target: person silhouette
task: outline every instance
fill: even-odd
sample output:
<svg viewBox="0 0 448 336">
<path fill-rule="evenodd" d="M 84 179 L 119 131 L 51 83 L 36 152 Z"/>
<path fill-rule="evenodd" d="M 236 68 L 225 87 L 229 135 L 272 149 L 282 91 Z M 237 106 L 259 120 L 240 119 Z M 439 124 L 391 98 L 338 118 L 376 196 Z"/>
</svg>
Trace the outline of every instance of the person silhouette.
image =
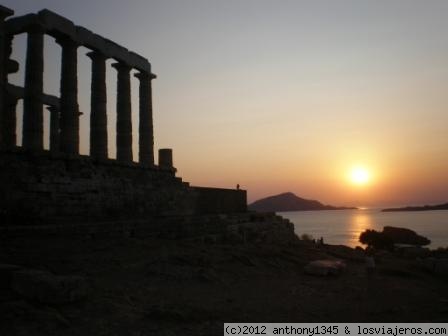
<svg viewBox="0 0 448 336">
<path fill-rule="evenodd" d="M 239 190 L 240 190 L 240 186 L 241 185 L 237 184 L 236 189 Z"/>
</svg>

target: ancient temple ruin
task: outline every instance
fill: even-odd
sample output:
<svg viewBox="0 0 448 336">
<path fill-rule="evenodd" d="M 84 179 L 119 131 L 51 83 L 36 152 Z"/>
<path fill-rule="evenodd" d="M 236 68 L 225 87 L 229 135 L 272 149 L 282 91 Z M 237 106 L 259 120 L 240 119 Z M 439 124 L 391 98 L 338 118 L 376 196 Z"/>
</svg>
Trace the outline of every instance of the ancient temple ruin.
<svg viewBox="0 0 448 336">
<path fill-rule="evenodd" d="M 233 213 L 246 211 L 246 192 L 242 190 L 194 187 L 175 176 L 176 171 L 173 166 L 171 149 L 161 149 L 157 166 L 154 161 L 153 121 L 151 81 L 156 78 L 147 59 L 48 10 L 43 10 L 35 14 L 13 17 L 13 11 L 0 5 L 0 181 L 1 185 L 0 208 L 3 218 L 9 219 L 26 214 L 30 218 L 52 219 L 56 218 L 93 220 L 122 217 L 138 217 L 199 214 L 206 213 Z M 90 155 L 79 155 L 79 141 L 78 70 L 77 49 L 82 46 L 89 49 L 88 56 L 91 60 L 90 131 Z M 60 96 L 44 94 L 44 35 L 52 36 L 61 48 Z M 113 58 L 117 76 L 116 117 L 116 134 L 107 134 L 107 117 L 106 62 Z M 132 130 L 131 111 L 131 70 L 138 70 L 136 76 L 139 81 L 139 130 Z M 23 65 L 11 59 L 14 35 L 27 34 L 26 60 Z M 22 145 L 17 147 L 17 103 L 23 99 Z M 24 87 L 8 84 L 8 74 L 16 72 L 20 68 L 25 69 Z M 44 149 L 44 106 L 50 113 L 49 150 Z M 138 131 L 139 162 L 133 162 L 132 151 L 132 133 Z M 116 150 L 116 159 L 108 158 L 108 137 L 115 136 Z"/>
</svg>

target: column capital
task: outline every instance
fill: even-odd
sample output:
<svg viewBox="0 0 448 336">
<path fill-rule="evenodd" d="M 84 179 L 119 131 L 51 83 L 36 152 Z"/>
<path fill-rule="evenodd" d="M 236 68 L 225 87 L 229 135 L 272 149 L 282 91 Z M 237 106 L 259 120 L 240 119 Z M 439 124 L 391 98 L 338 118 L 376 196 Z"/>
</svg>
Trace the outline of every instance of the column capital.
<svg viewBox="0 0 448 336">
<path fill-rule="evenodd" d="M 48 111 L 52 113 L 53 112 L 57 112 L 61 109 L 57 106 L 53 105 L 47 105 L 46 108 Z"/>
<path fill-rule="evenodd" d="M 150 73 L 149 73 L 145 71 L 141 71 L 140 69 L 140 71 L 134 74 L 134 78 L 135 77 L 141 80 L 145 80 L 152 79 Z"/>
<path fill-rule="evenodd" d="M 108 59 L 109 57 L 105 55 L 100 51 L 96 50 L 92 50 L 88 52 L 87 51 L 86 56 L 93 60 L 97 60 L 104 61 Z"/>
<path fill-rule="evenodd" d="M 114 68 L 118 71 L 129 72 L 131 71 L 133 67 L 123 62 L 119 61 L 120 62 L 113 63 L 112 66 Z"/>
<path fill-rule="evenodd" d="M 141 80 L 147 80 L 147 79 L 151 80 L 156 78 L 158 77 L 154 74 L 143 70 L 138 69 L 139 72 L 135 73 L 134 76 L 135 77 Z"/>
</svg>

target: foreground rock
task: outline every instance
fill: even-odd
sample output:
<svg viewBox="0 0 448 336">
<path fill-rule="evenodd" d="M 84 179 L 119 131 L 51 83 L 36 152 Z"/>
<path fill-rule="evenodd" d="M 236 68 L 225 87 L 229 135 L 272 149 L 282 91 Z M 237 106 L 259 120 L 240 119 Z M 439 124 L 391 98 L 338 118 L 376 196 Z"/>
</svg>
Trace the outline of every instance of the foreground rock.
<svg viewBox="0 0 448 336">
<path fill-rule="evenodd" d="M 430 257 L 422 260 L 421 263 L 424 268 L 432 273 L 436 274 L 437 275 L 448 276 L 448 258 L 444 258 L 438 259 Z"/>
<path fill-rule="evenodd" d="M 37 270 L 27 270 L 20 270 L 13 273 L 11 281 L 11 285 L 12 289 L 24 298 L 38 301 L 42 303 L 55 304 L 72 303 L 84 299 L 88 293 L 88 286 L 85 278 L 78 276 L 62 276 L 54 275 L 48 272 Z"/>
<path fill-rule="evenodd" d="M 316 260 L 309 263 L 305 266 L 304 270 L 306 274 L 322 276 L 333 275 L 338 275 L 346 268 L 346 264 L 342 261 L 338 260 L 330 260 Z"/>
</svg>

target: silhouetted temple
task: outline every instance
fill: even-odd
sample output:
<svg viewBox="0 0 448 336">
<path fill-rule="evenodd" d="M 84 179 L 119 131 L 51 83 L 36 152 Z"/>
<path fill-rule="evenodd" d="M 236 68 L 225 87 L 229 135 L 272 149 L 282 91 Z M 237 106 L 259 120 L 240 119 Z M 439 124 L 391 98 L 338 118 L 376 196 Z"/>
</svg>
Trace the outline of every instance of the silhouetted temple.
<svg viewBox="0 0 448 336">
<path fill-rule="evenodd" d="M 35 14 L 9 18 L 14 14 L 12 10 L 0 6 L 0 175 L 1 190 L 0 207 L 3 219 L 12 219 L 25 215 L 30 218 L 49 219 L 57 218 L 97 220 L 101 219 L 213 213 L 234 213 L 246 211 L 246 192 L 242 190 L 192 187 L 175 176 L 176 170 L 173 166 L 171 149 L 159 149 L 158 166 L 154 162 L 154 150 L 151 81 L 156 78 L 147 59 L 48 10 L 43 10 Z M 78 66 L 77 49 L 82 46 L 91 50 L 87 54 L 91 61 L 90 130 L 90 156 L 79 155 L 79 117 L 77 71 Z M 44 35 L 52 36 L 61 48 L 60 97 L 44 94 Z M 112 65 L 117 71 L 116 120 L 116 134 L 107 134 L 107 104 L 106 71 L 108 58 L 117 61 Z M 132 149 L 133 132 L 131 118 L 131 70 L 138 70 L 136 76 L 139 81 L 139 92 L 138 162 L 133 162 Z M 14 35 L 27 34 L 26 58 L 23 65 L 11 59 Z M 8 74 L 16 72 L 23 66 L 25 75 L 24 86 L 20 87 L 8 83 Z M 49 140 L 49 150 L 44 149 L 44 106 L 50 111 Z M 108 136 L 116 138 L 116 159 L 108 158 Z M 23 99 L 23 124 L 17 128 L 17 102 Z M 21 130 L 22 146 L 17 146 L 17 129 Z"/>
</svg>

